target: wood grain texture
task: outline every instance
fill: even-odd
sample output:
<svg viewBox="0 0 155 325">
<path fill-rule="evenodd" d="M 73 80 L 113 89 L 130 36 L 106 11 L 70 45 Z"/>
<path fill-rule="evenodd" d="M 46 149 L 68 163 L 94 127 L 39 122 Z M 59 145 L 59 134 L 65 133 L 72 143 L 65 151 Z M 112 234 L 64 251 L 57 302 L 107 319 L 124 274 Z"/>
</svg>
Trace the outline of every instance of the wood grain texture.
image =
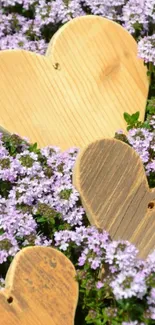
<svg viewBox="0 0 155 325">
<path fill-rule="evenodd" d="M 14 259 L 7 274 L 6 281 L 6 288 L 0 292 L 0 324 L 3 325 L 74 325 L 74 316 L 78 298 L 78 285 L 75 279 L 75 269 L 71 262 L 60 252 L 54 249 L 45 247 L 30 247 L 24 249 L 17 254 Z"/>
<path fill-rule="evenodd" d="M 128 240 L 136 245 L 140 252 L 139 256 L 145 258 L 155 247 L 155 189 L 150 189 L 145 175 L 145 171 L 141 160 L 137 153 L 128 145 L 118 140 L 112 139 L 102 139 L 93 142 L 81 151 L 76 162 L 73 175 L 73 183 L 79 192 L 90 223 L 108 231 L 113 239 Z"/>
<path fill-rule="evenodd" d="M 137 44 L 131 35 L 119 25 L 109 20 L 96 16 L 86 16 L 74 19 L 63 26 L 53 37 L 45 56 L 22 50 L 12 50 L 0 51 L 0 125 L 9 131 L 28 137 L 33 142 L 38 142 L 39 146 L 55 145 L 65 149 L 75 146 L 82 147 L 94 140 L 103 137 L 113 137 L 116 130 L 125 127 L 123 116 L 124 110 L 131 114 L 139 110 L 141 119 L 143 120 L 148 90 L 148 80 L 143 61 L 137 58 Z"/>
</svg>

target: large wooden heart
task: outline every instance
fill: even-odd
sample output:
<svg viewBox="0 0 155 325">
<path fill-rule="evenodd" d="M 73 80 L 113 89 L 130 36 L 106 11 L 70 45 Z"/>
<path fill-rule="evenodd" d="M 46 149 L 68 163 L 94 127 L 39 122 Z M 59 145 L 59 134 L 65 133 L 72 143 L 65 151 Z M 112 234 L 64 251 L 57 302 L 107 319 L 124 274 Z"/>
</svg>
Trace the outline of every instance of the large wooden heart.
<svg viewBox="0 0 155 325">
<path fill-rule="evenodd" d="M 128 240 L 136 245 L 140 252 L 139 256 L 145 258 L 155 247 L 155 189 L 150 190 L 146 177 L 144 168 L 141 160 L 137 153 L 128 145 L 118 140 L 112 139 L 102 139 L 92 143 L 82 150 L 78 156 L 75 166 L 73 177 L 74 184 L 81 196 L 83 205 L 85 207 L 90 223 L 108 231 L 113 239 L 121 239 Z"/>
<path fill-rule="evenodd" d="M 16 255 L 7 274 L 6 281 L 6 288 L 0 292 L 0 324 L 3 325 L 74 325 L 74 318 L 78 297 L 78 285 L 75 279 L 75 269 L 71 262 L 61 253 L 55 249 L 42 247 L 31 247 L 24 249 Z"/>
<path fill-rule="evenodd" d="M 113 137 L 116 130 L 125 127 L 123 116 L 124 110 L 131 114 L 139 110 L 143 121 L 148 90 L 148 80 L 143 62 L 137 56 L 137 44 L 131 35 L 119 25 L 109 20 L 96 16 L 87 16 L 74 19 L 66 24 L 57 32 L 49 45 L 47 55 L 43 56 L 23 50 L 8 50 L 0 52 L 0 125 L 11 132 L 16 132 L 23 136 L 29 137 L 31 141 L 36 141 L 42 146 L 53 144 L 64 149 L 75 146 L 82 147 L 95 139 L 106 136 Z"/>
</svg>

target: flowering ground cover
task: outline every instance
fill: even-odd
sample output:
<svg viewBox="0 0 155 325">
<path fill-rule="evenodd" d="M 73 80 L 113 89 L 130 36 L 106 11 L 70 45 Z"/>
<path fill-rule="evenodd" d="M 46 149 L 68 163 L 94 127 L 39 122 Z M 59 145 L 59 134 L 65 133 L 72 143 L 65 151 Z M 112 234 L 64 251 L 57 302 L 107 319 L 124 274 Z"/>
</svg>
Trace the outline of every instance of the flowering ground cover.
<svg viewBox="0 0 155 325">
<path fill-rule="evenodd" d="M 136 247 L 128 242 L 111 240 L 108 233 L 90 226 L 78 193 L 72 184 L 72 171 L 78 152 L 76 147 L 64 152 L 53 146 L 41 149 L 37 148 L 37 144 L 30 144 L 27 139 L 22 139 L 17 135 L 6 135 L 0 134 L 0 284 L 2 289 L 4 285 L 4 279 L 9 266 L 15 254 L 21 249 L 29 245 L 39 245 L 52 246 L 62 251 L 71 259 L 77 270 L 77 278 L 79 282 L 80 294 L 75 323 L 82 325 L 90 324 L 95 325 L 132 325 L 155 324 L 155 251 L 149 255 L 145 261 L 138 259 Z M 155 187 L 155 93 L 154 82 L 155 60 L 155 38 L 154 34 L 155 24 L 155 0 L 94 0 L 58 0 L 54 1 L 42 0 L 0 0 L 0 50 L 12 48 L 22 48 L 44 54 L 50 39 L 62 24 L 75 17 L 88 14 L 95 14 L 115 20 L 123 26 L 134 36 L 138 43 L 138 55 L 143 58 L 148 67 L 148 73 L 150 80 L 149 99 L 147 105 L 145 122 L 140 122 L 138 111 L 131 116 L 125 112 L 124 117 L 127 123 L 128 132 L 126 136 L 123 129 L 116 132 L 115 137 L 133 147 L 142 159 L 150 187 Z"/>
<path fill-rule="evenodd" d="M 34 51 L 44 51 L 43 38 L 46 44 L 47 43 L 59 27 L 71 19 L 78 16 L 89 14 L 99 15 L 116 21 L 124 26 L 130 33 L 134 35 L 138 42 L 141 41 L 140 52 L 139 50 L 140 55 L 144 57 L 147 62 L 155 62 L 154 37 L 153 33 L 154 29 L 155 9 L 155 5 L 154 0 L 111 0 L 107 2 L 106 0 L 98 0 L 94 1 L 86 0 L 17 0 L 1 0 L 0 17 L 0 49 L 13 48 L 25 46 L 28 49 Z M 42 40 L 42 46 L 39 45 Z"/>
<path fill-rule="evenodd" d="M 92 14 L 99 15 L 115 21 L 119 23 L 129 31 L 134 36 L 138 43 L 138 55 L 145 60 L 149 68 L 151 75 L 154 76 L 155 54 L 155 38 L 154 34 L 155 26 L 155 0 L 99 0 L 46 0 L 1 0 L 0 5 L 0 49 L 22 48 L 44 54 L 48 43 L 53 35 L 58 29 L 62 25 L 73 18 L 83 15 Z"/>
<path fill-rule="evenodd" d="M 139 260 L 137 256 L 138 251 L 133 245 L 125 241 L 112 241 L 107 233 L 89 225 L 85 212 L 81 204 L 78 193 L 72 184 L 72 171 L 79 150 L 74 148 L 62 153 L 59 148 L 49 146 L 40 150 L 36 144 L 29 144 L 27 140 L 23 139 L 16 135 L 6 135 L 0 134 L 0 261 L 1 287 L 3 287 L 5 274 L 15 254 L 23 247 L 30 245 L 43 245 L 56 247 L 65 253 L 69 257 L 76 267 L 80 286 L 80 296 L 76 321 L 82 324 L 154 324 L 155 318 L 155 251 L 145 261 Z M 144 164 L 150 186 L 154 187 L 155 175 L 154 157 L 155 149 L 155 115 L 149 115 L 145 123 L 141 123 L 136 119 L 132 127 L 127 114 L 128 126 L 129 130 L 127 136 L 120 130 L 115 137 L 130 144 L 139 154 Z M 105 272 L 101 272 L 104 266 Z"/>
</svg>

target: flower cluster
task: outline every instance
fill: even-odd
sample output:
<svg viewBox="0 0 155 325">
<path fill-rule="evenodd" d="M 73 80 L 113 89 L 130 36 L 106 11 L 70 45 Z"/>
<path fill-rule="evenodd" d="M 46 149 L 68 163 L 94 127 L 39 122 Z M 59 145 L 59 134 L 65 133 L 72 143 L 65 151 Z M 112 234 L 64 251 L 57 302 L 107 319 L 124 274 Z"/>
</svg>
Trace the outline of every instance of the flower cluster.
<svg viewBox="0 0 155 325">
<path fill-rule="evenodd" d="M 83 300 L 88 309 L 88 313 L 86 319 L 88 322 L 96 325 L 100 322 L 107 320 L 110 324 L 116 324 L 115 321 L 119 324 L 154 324 L 155 318 L 155 293 L 154 289 L 155 283 L 155 252 L 149 255 L 147 259 L 143 261 L 137 258 L 137 249 L 132 245 L 125 241 L 111 241 L 107 234 L 105 232 L 99 233 L 96 238 L 96 230 L 91 227 L 84 230 L 82 228 L 82 235 L 84 231 L 83 240 L 81 240 L 81 230 L 78 234 L 78 241 L 71 236 L 70 241 L 76 242 L 77 246 L 81 245 L 82 253 L 78 261 L 78 278 L 80 283 L 81 293 L 85 290 L 85 294 Z M 92 242 L 87 234 L 91 233 Z M 96 291 L 94 285 L 96 282 Z M 93 259 L 94 263 L 92 263 L 92 255 Z"/>
<path fill-rule="evenodd" d="M 97 0 L 95 1 L 87 0 L 10 0 L 1 0 L 0 5 L 0 49 L 22 48 L 44 54 L 47 48 L 47 44 L 53 35 L 58 29 L 62 25 L 74 17 L 90 14 L 102 16 L 120 23 L 124 27 L 131 33 L 132 33 L 139 43 L 139 55 L 147 62 L 154 62 L 154 40 L 152 36 L 154 33 L 155 5 L 155 0 L 149 0 Z"/>
<path fill-rule="evenodd" d="M 141 158 L 144 164 L 147 176 L 148 175 L 149 175 L 155 171 L 155 134 L 154 130 L 153 132 L 147 129 L 143 128 L 140 128 L 136 129 L 130 129 L 127 137 L 129 142 Z M 155 131 L 155 115 L 152 119 L 152 123 L 154 123 L 153 128 Z"/>
<path fill-rule="evenodd" d="M 134 0 L 128 0 L 123 8 L 123 16 L 122 14 L 123 21 L 123 25 L 130 33 L 135 34 L 136 31 L 140 31 L 143 35 L 148 29 L 148 16 L 146 12 L 146 0 L 140 0 L 142 1 Z"/>
<path fill-rule="evenodd" d="M 138 251 L 135 246 L 126 241 L 113 241 L 107 232 L 89 225 L 78 194 L 72 183 L 72 172 L 79 149 L 74 148 L 62 153 L 59 148 L 52 146 L 38 149 L 37 144 L 31 145 L 26 139 L 22 139 L 17 135 L 6 135 L 0 134 L 0 267 L 0 285 L 3 290 L 5 274 L 15 253 L 27 245 L 39 245 L 52 246 L 62 251 L 69 257 L 76 267 L 80 290 L 79 309 L 85 307 L 83 313 L 83 324 L 108 324 L 116 325 L 115 320 L 117 320 L 117 324 L 151 324 L 155 319 L 155 302 L 154 298 L 155 276 L 155 253 L 150 254 L 145 262 L 137 258 Z M 140 127 L 131 129 L 127 135 L 119 134 L 126 137 L 127 141 L 140 155 L 145 167 L 148 179 L 155 175 L 154 158 L 154 135 L 155 115 L 149 117 L 149 128 Z"/>
<path fill-rule="evenodd" d="M 125 135 L 123 130 L 120 130 L 116 132 L 115 137 L 116 138 L 131 145 L 139 155 L 144 165 L 145 170 L 148 178 L 148 182 L 150 187 L 154 187 L 155 185 L 155 115 L 148 115 L 148 116 L 147 120 L 143 123 L 140 122 L 136 120 L 135 125 L 135 126 L 130 127 L 129 125 L 129 130 L 127 135 Z M 153 113 L 155 112 L 154 105 L 154 99 L 153 99 L 151 100 L 150 101 L 150 109 Z"/>
<path fill-rule="evenodd" d="M 106 231 L 97 229 L 89 224 L 78 193 L 72 183 L 72 172 L 78 152 L 77 147 L 62 153 L 58 147 L 50 146 L 39 150 L 36 144 L 32 145 L 26 140 L 16 135 L 6 135 L 0 134 L 0 288 L 3 289 L 6 272 L 15 254 L 25 246 L 38 245 L 52 246 L 62 251 L 69 257 L 76 267 L 80 290 L 80 296 L 76 323 L 98 325 L 108 324 L 113 325 L 150 325 L 155 324 L 155 252 L 151 253 L 145 261 L 138 259 L 138 251 L 135 246 L 125 240 L 113 241 Z M 138 56 L 142 58 L 149 67 L 151 86 L 150 94 L 154 93 L 153 82 L 155 67 L 155 42 L 154 31 L 155 9 L 155 0 L 65 0 L 0 0 L 0 50 L 15 48 L 21 48 L 42 54 L 46 52 L 48 42 L 61 25 L 75 17 L 90 14 L 99 15 L 118 22 L 132 34 L 138 42 Z M 136 117 L 135 121 L 129 119 L 129 131 L 126 136 L 123 131 L 117 134 L 117 138 L 132 146 L 142 159 L 150 187 L 155 187 L 155 103 L 154 98 L 149 101 L 149 111 L 151 115 L 145 123 L 138 122 Z M 80 323 L 78 318 L 80 313 Z"/>
<path fill-rule="evenodd" d="M 22 49 L 30 51 L 33 51 L 40 54 L 44 54 L 47 48 L 47 45 L 43 39 L 42 40 L 34 41 L 28 41 L 25 35 L 22 35 L 21 33 L 17 33 L 13 35 L 9 35 L 1 38 L 0 42 L 1 44 L 1 50 L 12 49 L 12 44 L 14 44 L 14 48 L 17 49 Z"/>
<path fill-rule="evenodd" d="M 32 150 L 25 140 L 21 140 L 18 136 L 14 135 L 10 137 L 1 135 L 0 146 L 0 238 L 0 264 L 7 261 L 8 257 L 14 256 L 21 247 L 28 245 L 50 245 L 52 241 L 52 234 L 56 220 L 59 225 L 59 220 L 63 220 L 64 227 L 72 227 L 75 225 L 81 225 L 84 213 L 84 209 L 79 204 L 79 195 L 72 184 L 72 168 L 74 164 L 78 150 L 74 149 L 67 152 L 61 153 L 58 148 L 50 147 L 39 150 L 34 146 Z M 49 239 L 44 236 L 42 226 L 46 223 L 52 230 Z M 17 142 L 18 146 L 14 147 Z M 14 154 L 16 149 L 16 156 Z"/>
<path fill-rule="evenodd" d="M 147 63 L 152 63 L 155 67 L 155 34 L 151 36 L 146 36 L 142 38 L 139 42 L 138 55 Z"/>
</svg>

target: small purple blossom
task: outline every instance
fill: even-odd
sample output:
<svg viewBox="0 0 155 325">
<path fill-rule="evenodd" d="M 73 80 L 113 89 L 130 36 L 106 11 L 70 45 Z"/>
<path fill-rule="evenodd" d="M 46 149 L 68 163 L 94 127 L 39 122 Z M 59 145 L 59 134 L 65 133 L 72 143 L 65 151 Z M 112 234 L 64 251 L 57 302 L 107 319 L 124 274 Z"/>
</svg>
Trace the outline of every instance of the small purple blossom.
<svg viewBox="0 0 155 325">
<path fill-rule="evenodd" d="M 115 21 L 120 23 L 132 34 L 136 35 L 137 31 L 140 36 L 140 42 L 138 36 L 139 47 L 138 54 L 146 62 L 154 62 L 154 48 L 153 44 L 154 40 L 154 36 L 149 34 L 149 28 L 153 25 L 155 17 L 155 7 L 154 0 L 109 0 L 108 2 L 105 0 L 97 0 L 93 1 L 87 0 L 72 0 L 68 1 L 62 0 L 55 0 L 51 1 L 41 0 L 1 0 L 0 17 L 0 49 L 10 49 L 21 48 L 43 54 L 45 54 L 48 43 L 53 35 L 52 30 L 55 30 L 55 25 L 60 26 L 73 18 L 86 15 L 88 10 L 91 15 L 98 15 Z M 16 7 L 21 8 L 21 13 L 16 12 Z M 31 12 L 30 18 L 28 15 L 24 15 L 25 12 Z"/>
<path fill-rule="evenodd" d="M 12 137 L 12 141 L 17 141 L 18 145 L 18 149 L 15 155 L 11 155 L 9 151 L 5 146 L 5 141 L 2 135 L 0 135 L 0 180 L 9 187 L 4 195 L 0 195 L 0 263 L 2 267 L 7 262 L 22 248 L 31 245 L 52 246 L 62 251 L 68 256 L 73 250 L 76 257 L 76 268 L 83 273 L 84 278 L 91 273 L 91 279 L 89 278 L 86 284 L 89 289 L 93 288 L 99 294 L 106 289 L 115 300 L 133 298 L 142 300 L 146 300 L 146 311 L 149 318 L 154 319 L 154 291 L 150 284 L 152 275 L 155 270 L 155 252 L 151 253 L 145 261 L 137 259 L 138 251 L 135 246 L 126 241 L 120 240 L 118 241 L 112 240 L 107 232 L 85 223 L 85 211 L 81 204 L 79 194 L 74 187 L 72 183 L 72 174 L 77 155 L 79 151 L 76 147 L 62 153 L 58 147 L 47 147 L 33 152 L 29 144 L 24 142 L 20 141 L 18 136 Z M 141 147 L 153 150 L 154 146 L 154 138 L 151 131 L 143 129 L 137 129 L 129 131 L 128 138 L 132 145 L 140 153 Z M 107 311 L 109 317 L 115 317 L 117 313 L 115 309 L 108 306 Z M 45 222 L 50 230 L 47 236 L 42 226 Z M 148 163 L 154 163 L 150 161 L 148 156 Z"/>
<path fill-rule="evenodd" d="M 139 155 L 143 163 L 145 168 L 146 174 L 148 177 L 151 173 L 155 173 L 155 158 L 154 160 L 155 154 L 155 134 L 154 130 L 155 130 L 154 124 L 155 116 L 153 115 L 150 120 L 150 124 L 152 127 L 152 129 L 140 128 L 136 128 L 130 129 L 127 135 L 127 139 L 129 143 L 135 150 Z"/>
<path fill-rule="evenodd" d="M 101 289 L 104 285 L 101 281 L 98 281 L 96 285 L 97 290 L 98 289 Z"/>
<path fill-rule="evenodd" d="M 120 272 L 116 277 L 110 284 L 113 290 L 114 296 L 115 294 L 116 299 L 121 299 L 125 298 L 125 299 L 133 297 L 137 297 L 141 299 L 144 297 L 147 292 L 147 288 L 144 274 L 140 272 L 135 272 L 137 271 L 133 269 L 129 271 Z"/>
<path fill-rule="evenodd" d="M 151 282 L 155 273 L 155 252 L 151 253 L 144 262 L 137 258 L 138 251 L 135 246 L 126 241 L 112 241 L 107 232 L 99 230 L 85 222 L 85 211 L 81 204 L 79 195 L 72 183 L 72 172 L 79 149 L 74 148 L 62 153 L 59 148 L 50 146 L 41 149 L 39 154 L 29 151 L 29 144 L 21 143 L 15 155 L 11 156 L 4 144 L 2 134 L 0 134 L 0 180 L 6 192 L 0 194 L 0 267 L 9 262 L 22 247 L 32 245 L 53 246 L 70 256 L 72 248 L 77 259 L 76 268 L 83 273 L 84 281 L 90 273 L 91 277 L 86 284 L 89 289 L 93 288 L 93 295 L 96 288 L 98 296 L 103 290 L 98 290 L 106 287 L 106 297 L 110 292 L 110 300 L 137 298 L 145 302 L 146 306 L 144 313 L 147 319 L 155 320 L 155 292 Z M 0 50 L 11 49 L 23 49 L 44 55 L 53 33 L 62 25 L 75 17 L 86 15 L 87 12 L 104 17 L 120 23 L 138 40 L 138 56 L 143 59 L 145 63 L 151 65 L 152 69 L 155 64 L 155 39 L 150 30 L 154 28 L 155 10 L 155 0 L 149 0 L 97 0 L 93 1 L 87 0 L 72 0 L 68 1 L 58 0 L 1 0 L 0 15 Z M 151 117 L 150 123 L 151 129 L 140 128 L 130 130 L 126 137 L 129 143 L 141 157 L 148 177 L 155 173 L 155 116 Z M 109 317 L 117 317 L 117 308 L 108 307 L 103 309 Z M 141 321 L 126 319 L 121 325 L 145 325 Z M 44 228 L 40 226 L 44 221 L 50 230 L 47 236 L 44 232 Z M 4 288 L 4 281 L 3 276 L 0 280 L 0 289 Z M 91 310 L 93 317 L 98 317 L 95 310 Z M 123 135 L 123 131 L 119 130 L 118 134 Z M 56 229 L 57 225 L 61 226 Z"/>
<path fill-rule="evenodd" d="M 151 62 L 154 66 L 155 64 L 155 34 L 151 36 L 146 36 L 142 38 L 141 39 L 138 43 L 138 56 L 143 59 L 144 59 L 145 63 Z"/>
</svg>

